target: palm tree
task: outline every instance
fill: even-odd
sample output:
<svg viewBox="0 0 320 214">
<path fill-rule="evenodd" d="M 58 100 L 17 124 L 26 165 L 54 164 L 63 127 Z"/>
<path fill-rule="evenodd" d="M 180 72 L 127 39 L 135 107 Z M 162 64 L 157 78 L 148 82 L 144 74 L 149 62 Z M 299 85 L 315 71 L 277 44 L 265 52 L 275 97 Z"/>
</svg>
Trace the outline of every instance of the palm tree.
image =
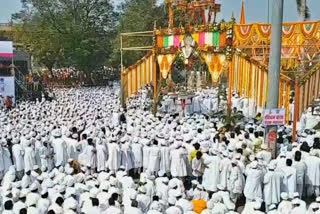
<svg viewBox="0 0 320 214">
<path fill-rule="evenodd" d="M 303 21 L 305 21 L 309 20 L 311 16 L 309 8 L 307 5 L 307 0 L 296 0 L 297 8 L 297 10 Z"/>
</svg>

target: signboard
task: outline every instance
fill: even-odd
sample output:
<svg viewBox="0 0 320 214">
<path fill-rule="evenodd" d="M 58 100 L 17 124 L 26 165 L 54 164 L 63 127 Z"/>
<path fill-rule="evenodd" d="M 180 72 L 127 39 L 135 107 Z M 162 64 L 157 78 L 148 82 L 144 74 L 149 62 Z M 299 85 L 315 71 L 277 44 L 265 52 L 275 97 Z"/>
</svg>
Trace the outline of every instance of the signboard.
<svg viewBox="0 0 320 214">
<path fill-rule="evenodd" d="M 0 41 L 0 57 L 5 58 L 13 58 L 13 42 L 11 41 Z"/>
<path fill-rule="evenodd" d="M 1 94 L 3 98 L 6 98 L 8 96 L 12 97 L 12 102 L 15 103 L 15 81 L 14 77 L 1 77 L 0 75 L 0 96 Z"/>
<path fill-rule="evenodd" d="M 266 126 L 273 126 L 284 125 L 285 123 L 285 109 L 267 109 L 264 111 L 263 120 L 263 124 Z"/>
</svg>

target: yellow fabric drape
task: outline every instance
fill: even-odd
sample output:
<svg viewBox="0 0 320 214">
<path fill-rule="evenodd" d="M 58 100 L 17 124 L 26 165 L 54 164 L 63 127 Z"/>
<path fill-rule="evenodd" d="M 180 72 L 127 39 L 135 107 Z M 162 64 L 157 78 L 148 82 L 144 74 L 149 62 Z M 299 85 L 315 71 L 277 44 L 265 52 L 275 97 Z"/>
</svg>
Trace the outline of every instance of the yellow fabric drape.
<svg viewBox="0 0 320 214">
<path fill-rule="evenodd" d="M 132 92 L 135 93 L 137 92 L 137 75 L 136 68 L 133 68 L 132 73 L 132 82 L 133 88 Z"/>
<path fill-rule="evenodd" d="M 132 70 L 128 70 L 128 76 L 127 74 L 128 78 L 128 83 L 127 81 L 128 87 L 128 96 L 129 98 L 132 94 Z"/>
<path fill-rule="evenodd" d="M 261 69 L 260 73 L 260 77 L 261 75 L 260 80 L 260 84 L 261 82 L 260 89 L 259 102 L 259 106 L 262 107 L 263 105 L 264 93 L 263 95 L 264 89 L 264 73 Z"/>
<path fill-rule="evenodd" d="M 140 65 L 141 64 L 137 65 L 137 70 L 136 68 L 137 76 L 137 88 L 136 92 L 138 92 L 138 91 L 141 87 L 141 69 Z"/>
<path fill-rule="evenodd" d="M 212 78 L 212 82 L 218 82 L 220 75 L 222 71 L 222 57 L 221 55 L 217 55 L 209 53 L 204 53 L 203 56 L 208 67 L 208 69 L 210 73 Z"/>
<path fill-rule="evenodd" d="M 240 67 L 239 71 L 240 69 L 239 78 L 239 84 L 238 89 L 239 87 L 239 93 L 241 97 L 243 90 L 242 86 L 243 84 L 242 85 L 243 81 L 243 60 L 244 62 L 243 58 L 240 58 Z"/>
<path fill-rule="evenodd" d="M 151 77 L 150 73 L 150 69 L 151 71 L 150 66 L 150 57 L 148 57 L 146 61 L 146 69 L 147 83 L 148 85 L 150 82 L 150 75 Z"/>
<path fill-rule="evenodd" d="M 263 71 L 264 77 L 264 81 L 263 96 L 263 100 L 262 107 L 265 108 L 267 101 L 267 93 L 268 77 L 268 73 L 265 71 Z"/>
<path fill-rule="evenodd" d="M 143 64 L 143 85 L 144 87 L 147 83 L 147 76 L 146 67 L 147 61 L 145 60 Z"/>
<path fill-rule="evenodd" d="M 169 54 L 165 55 L 158 55 L 157 58 L 159 64 L 160 70 L 161 73 L 163 78 L 166 79 L 171 70 L 171 66 L 175 59 L 175 54 Z"/>
<path fill-rule="evenodd" d="M 150 83 L 153 83 L 154 81 L 154 76 L 155 76 L 153 71 L 154 69 L 153 62 L 154 64 L 153 60 L 154 62 L 154 58 L 152 55 L 149 60 L 150 65 L 149 69 L 150 67 L 150 73 L 149 71 L 150 77 Z"/>
</svg>

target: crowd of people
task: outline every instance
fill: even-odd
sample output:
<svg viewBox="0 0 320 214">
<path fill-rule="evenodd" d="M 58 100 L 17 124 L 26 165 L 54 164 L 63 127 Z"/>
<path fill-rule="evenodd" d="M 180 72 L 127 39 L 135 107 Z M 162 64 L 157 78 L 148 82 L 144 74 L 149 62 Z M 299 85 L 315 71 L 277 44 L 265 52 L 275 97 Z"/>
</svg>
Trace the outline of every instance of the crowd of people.
<svg viewBox="0 0 320 214">
<path fill-rule="evenodd" d="M 0 201 L 0 209 L 2 214 L 72 214 L 76 213 L 93 214 L 228 214 L 236 213 L 251 214 L 267 213 L 272 214 L 320 214 L 320 134 L 313 129 L 300 130 L 297 142 L 291 142 L 291 128 L 285 126 L 279 127 L 278 140 L 279 155 L 273 159 L 264 140 L 264 127 L 254 121 L 239 124 L 230 131 L 226 130 L 222 121 L 216 117 L 210 117 L 200 112 L 183 115 L 173 112 L 154 115 L 145 108 L 152 103 L 143 91 L 140 96 L 129 100 L 126 110 L 120 107 L 119 88 L 88 88 L 84 89 L 58 89 L 54 91 L 56 99 L 51 101 L 22 102 L 10 111 L 1 110 L 0 115 L 1 141 L 0 150 L 0 178 L 1 182 Z M 213 88 L 212 93 L 217 93 Z"/>
</svg>

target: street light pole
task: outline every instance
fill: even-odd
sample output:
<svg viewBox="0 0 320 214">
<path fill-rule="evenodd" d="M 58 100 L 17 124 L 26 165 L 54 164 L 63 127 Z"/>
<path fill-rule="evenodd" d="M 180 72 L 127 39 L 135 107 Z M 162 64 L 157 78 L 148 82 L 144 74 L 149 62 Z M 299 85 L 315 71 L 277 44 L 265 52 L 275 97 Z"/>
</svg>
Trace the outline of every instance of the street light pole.
<svg viewBox="0 0 320 214">
<path fill-rule="evenodd" d="M 267 8 L 268 12 L 267 17 L 267 22 L 269 25 L 270 21 L 270 0 L 267 1 L 268 5 Z"/>
<path fill-rule="evenodd" d="M 282 34 L 283 12 L 283 0 L 273 0 L 272 9 L 272 25 L 271 42 L 271 46 L 269 62 L 268 86 L 267 109 L 273 109 L 278 108 L 279 96 L 280 69 L 281 57 Z M 277 149 L 276 143 L 277 135 L 277 126 L 270 126 L 266 128 L 268 140 L 268 146 L 271 150 L 274 158 L 276 157 Z"/>
</svg>

